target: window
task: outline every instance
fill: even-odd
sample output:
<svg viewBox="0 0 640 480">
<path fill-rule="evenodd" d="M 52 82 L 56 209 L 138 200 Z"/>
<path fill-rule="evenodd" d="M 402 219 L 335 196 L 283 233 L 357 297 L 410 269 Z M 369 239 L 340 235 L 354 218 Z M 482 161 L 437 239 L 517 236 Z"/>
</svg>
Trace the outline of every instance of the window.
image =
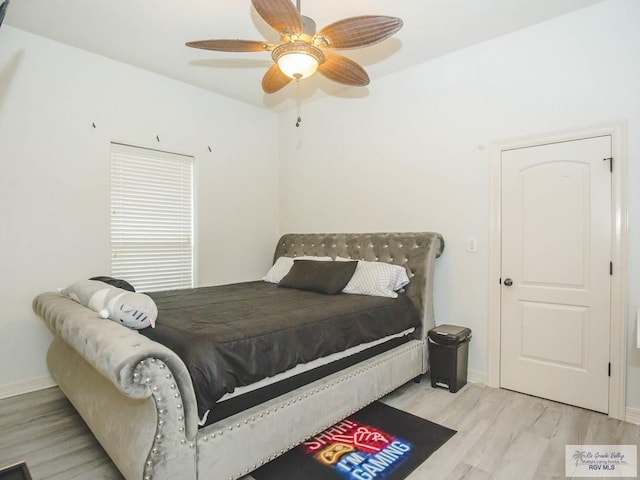
<svg viewBox="0 0 640 480">
<path fill-rule="evenodd" d="M 127 280 L 139 291 L 148 291 L 185 288 L 192 288 L 193 282 L 193 157 L 111 143 L 111 275 Z"/>
</svg>

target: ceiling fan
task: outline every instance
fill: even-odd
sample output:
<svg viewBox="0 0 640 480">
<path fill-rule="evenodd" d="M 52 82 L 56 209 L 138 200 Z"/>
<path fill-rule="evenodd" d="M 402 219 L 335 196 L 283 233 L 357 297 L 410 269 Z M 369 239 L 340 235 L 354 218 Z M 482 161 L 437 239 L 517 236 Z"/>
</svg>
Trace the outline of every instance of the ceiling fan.
<svg viewBox="0 0 640 480">
<path fill-rule="evenodd" d="M 188 42 L 187 46 L 201 49 L 230 52 L 255 52 L 270 51 L 275 64 L 265 73 L 262 82 L 262 89 L 268 94 L 276 92 L 293 80 L 298 80 L 311 76 L 316 70 L 326 77 L 334 81 L 351 86 L 366 86 L 369 82 L 368 74 L 359 64 L 341 55 L 327 51 L 365 47 L 382 41 L 396 33 L 403 25 L 402 20 L 396 17 L 367 15 L 348 18 L 336 22 L 316 32 L 316 24 L 311 18 L 300 15 L 300 0 L 296 0 L 296 6 L 289 0 L 251 0 L 254 7 L 261 17 L 280 34 L 280 43 L 276 44 L 264 41 L 238 40 L 208 40 Z"/>
</svg>

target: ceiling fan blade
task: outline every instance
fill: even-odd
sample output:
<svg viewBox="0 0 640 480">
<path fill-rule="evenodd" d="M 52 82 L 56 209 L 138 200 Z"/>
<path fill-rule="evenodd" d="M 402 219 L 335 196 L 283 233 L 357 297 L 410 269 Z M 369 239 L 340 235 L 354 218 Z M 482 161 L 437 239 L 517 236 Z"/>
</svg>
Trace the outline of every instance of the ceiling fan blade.
<svg viewBox="0 0 640 480">
<path fill-rule="evenodd" d="M 262 41 L 238 40 L 222 40 L 208 40 L 188 42 L 187 41 L 186 46 L 202 49 L 209 50 L 231 52 L 253 52 L 270 51 L 274 49 L 277 45 Z"/>
<path fill-rule="evenodd" d="M 9 2 L 9 0 L 5 0 L 0 3 L 0 25 L 2 25 L 6 12 Z"/>
<path fill-rule="evenodd" d="M 292 35 L 299 36 L 303 31 L 303 23 L 300 15 L 291 0 L 252 0 L 252 4 L 261 17 L 273 28 L 282 35 Z"/>
<path fill-rule="evenodd" d="M 346 85 L 355 86 L 365 86 L 369 84 L 369 77 L 365 70 L 357 63 L 343 56 L 326 52 L 324 52 L 325 56 L 325 61 L 320 64 L 317 71 L 329 79 Z"/>
<path fill-rule="evenodd" d="M 371 45 L 379 42 L 391 36 L 401 29 L 403 25 L 403 21 L 399 18 L 387 16 L 360 16 L 344 19 L 327 26 L 315 35 L 314 42 L 318 46 L 331 49 L 343 49 L 356 48 Z"/>
<path fill-rule="evenodd" d="M 282 73 L 277 64 L 274 64 L 266 73 L 263 78 L 262 83 L 262 87 L 264 92 L 268 94 L 274 93 L 276 92 L 288 84 L 293 78 L 287 76 L 283 73 Z"/>
</svg>

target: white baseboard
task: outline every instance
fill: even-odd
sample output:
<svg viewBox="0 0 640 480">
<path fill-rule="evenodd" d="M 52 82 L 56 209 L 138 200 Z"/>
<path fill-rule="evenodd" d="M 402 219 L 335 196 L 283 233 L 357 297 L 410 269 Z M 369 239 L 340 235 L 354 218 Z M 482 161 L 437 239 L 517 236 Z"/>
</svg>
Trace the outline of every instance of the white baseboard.
<svg viewBox="0 0 640 480">
<path fill-rule="evenodd" d="M 626 415 L 625 420 L 630 423 L 637 424 L 635 425 L 640 425 L 640 409 L 630 407 L 626 407 Z"/>
<path fill-rule="evenodd" d="M 467 381 L 470 383 L 486 385 L 487 381 L 487 377 L 485 373 L 483 373 L 471 370 L 468 370 L 467 375 Z"/>
<path fill-rule="evenodd" d="M 48 375 L 40 377 L 9 385 L 0 386 L 0 399 L 7 398 L 23 394 L 56 386 L 57 385 L 51 376 Z"/>
</svg>

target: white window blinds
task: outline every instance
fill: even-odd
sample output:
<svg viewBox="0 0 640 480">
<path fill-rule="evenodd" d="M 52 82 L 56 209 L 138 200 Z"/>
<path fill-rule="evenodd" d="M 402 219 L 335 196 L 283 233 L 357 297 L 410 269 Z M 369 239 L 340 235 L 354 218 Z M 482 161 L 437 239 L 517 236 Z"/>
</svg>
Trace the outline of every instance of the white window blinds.
<svg viewBox="0 0 640 480">
<path fill-rule="evenodd" d="M 111 272 L 114 277 L 125 279 L 139 291 L 150 291 L 183 288 L 191 288 L 193 284 L 193 157 L 186 156 L 112 143 L 111 151 Z"/>
</svg>

